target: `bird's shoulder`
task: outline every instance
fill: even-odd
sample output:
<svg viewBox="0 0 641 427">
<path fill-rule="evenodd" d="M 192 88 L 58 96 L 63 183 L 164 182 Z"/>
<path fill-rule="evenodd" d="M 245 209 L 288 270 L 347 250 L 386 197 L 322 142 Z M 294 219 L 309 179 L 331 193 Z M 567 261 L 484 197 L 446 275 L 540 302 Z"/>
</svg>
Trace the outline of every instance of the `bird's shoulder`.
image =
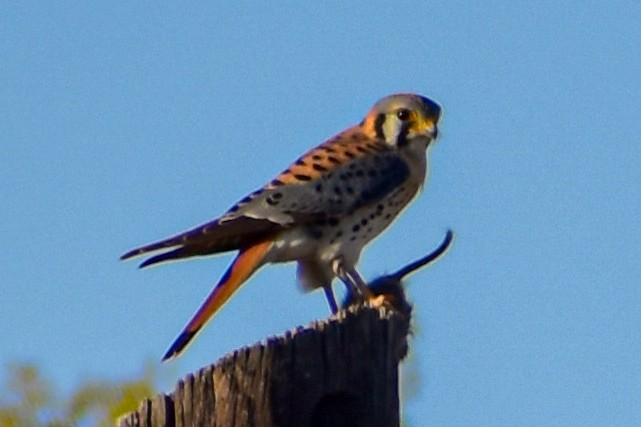
<svg viewBox="0 0 641 427">
<path fill-rule="evenodd" d="M 220 225 L 244 217 L 263 219 L 283 225 L 317 220 L 319 216 L 336 215 L 356 209 L 364 204 L 375 202 L 407 178 L 409 171 L 407 164 L 393 149 L 383 142 L 367 135 L 360 126 L 355 126 L 340 133 L 305 153 L 266 185 L 250 194 L 231 207 L 220 219 Z"/>
</svg>

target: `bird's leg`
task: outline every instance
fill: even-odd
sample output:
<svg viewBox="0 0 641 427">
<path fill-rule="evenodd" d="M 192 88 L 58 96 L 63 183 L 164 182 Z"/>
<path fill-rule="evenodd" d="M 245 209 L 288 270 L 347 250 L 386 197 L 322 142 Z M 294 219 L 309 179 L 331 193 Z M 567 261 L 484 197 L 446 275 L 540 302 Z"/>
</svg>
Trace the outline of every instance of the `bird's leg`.
<svg viewBox="0 0 641 427">
<path fill-rule="evenodd" d="M 349 270 L 345 269 L 343 261 L 340 258 L 333 261 L 332 267 L 336 275 L 347 287 L 349 292 L 354 294 L 358 293 L 363 296 L 367 300 L 371 300 L 374 296 L 363 279 L 353 267 Z"/>
<path fill-rule="evenodd" d="M 346 286 L 347 290 L 347 294 L 350 295 L 353 301 L 363 301 L 363 296 L 354 282 L 347 274 L 342 266 L 343 264 L 340 259 L 333 260 L 332 267 L 334 273 Z"/>
<path fill-rule="evenodd" d="M 332 283 L 329 283 L 325 285 L 324 284 L 323 289 L 329 306 L 332 313 L 332 314 L 336 314 L 338 310 L 337 302 L 336 301 L 331 284 Z"/>
<path fill-rule="evenodd" d="M 335 259 L 332 263 L 332 269 L 334 273 L 346 286 L 349 292 L 354 293 L 352 294 L 360 293 L 357 286 L 347 274 L 343 266 L 342 259 Z"/>
<path fill-rule="evenodd" d="M 352 281 L 366 300 L 370 300 L 374 298 L 374 295 L 369 288 L 358 272 L 353 268 L 347 272 L 347 276 L 351 278 Z"/>
</svg>

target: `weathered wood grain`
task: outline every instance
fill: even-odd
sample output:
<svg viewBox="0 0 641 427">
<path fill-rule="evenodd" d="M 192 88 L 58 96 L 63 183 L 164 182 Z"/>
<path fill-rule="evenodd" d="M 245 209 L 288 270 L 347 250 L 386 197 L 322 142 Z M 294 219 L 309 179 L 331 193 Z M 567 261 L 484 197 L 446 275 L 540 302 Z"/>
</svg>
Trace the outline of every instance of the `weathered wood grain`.
<svg viewBox="0 0 641 427">
<path fill-rule="evenodd" d="M 287 332 L 282 336 L 269 338 L 266 342 L 240 349 L 224 357 L 214 364 L 189 375 L 179 381 L 173 393 L 142 402 L 138 410 L 122 417 L 119 422 L 119 427 L 228 426 L 282 427 L 293 426 L 378 426 L 399 426 L 398 365 L 407 350 L 408 320 L 384 308 L 357 306 L 339 312 L 336 316 Z"/>
</svg>

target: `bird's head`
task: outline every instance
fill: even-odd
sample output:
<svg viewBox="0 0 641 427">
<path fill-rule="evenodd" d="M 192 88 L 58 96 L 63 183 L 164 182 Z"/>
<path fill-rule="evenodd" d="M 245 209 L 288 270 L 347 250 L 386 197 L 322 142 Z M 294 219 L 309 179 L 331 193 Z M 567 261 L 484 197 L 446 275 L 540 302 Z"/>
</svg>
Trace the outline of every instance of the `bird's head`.
<svg viewBox="0 0 641 427">
<path fill-rule="evenodd" d="M 441 107 L 433 101 L 420 95 L 408 93 L 390 95 L 380 100 L 373 107 L 360 125 L 372 137 L 384 141 L 391 146 L 401 148 L 408 145 L 413 141 L 422 143 L 426 146 L 439 135 L 437 126 L 441 113 Z"/>
</svg>

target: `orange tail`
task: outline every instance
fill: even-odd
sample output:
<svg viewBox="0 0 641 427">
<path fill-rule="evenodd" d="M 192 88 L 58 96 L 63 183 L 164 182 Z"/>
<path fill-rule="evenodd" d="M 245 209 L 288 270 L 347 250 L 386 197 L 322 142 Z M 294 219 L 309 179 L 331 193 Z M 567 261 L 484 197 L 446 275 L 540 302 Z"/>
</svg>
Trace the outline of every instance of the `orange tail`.
<svg viewBox="0 0 641 427">
<path fill-rule="evenodd" d="M 178 356 L 207 322 L 228 300 L 231 296 L 263 263 L 264 257 L 272 246 L 272 241 L 266 241 L 241 250 L 230 267 L 210 294 L 163 357 L 163 362 Z"/>
</svg>

